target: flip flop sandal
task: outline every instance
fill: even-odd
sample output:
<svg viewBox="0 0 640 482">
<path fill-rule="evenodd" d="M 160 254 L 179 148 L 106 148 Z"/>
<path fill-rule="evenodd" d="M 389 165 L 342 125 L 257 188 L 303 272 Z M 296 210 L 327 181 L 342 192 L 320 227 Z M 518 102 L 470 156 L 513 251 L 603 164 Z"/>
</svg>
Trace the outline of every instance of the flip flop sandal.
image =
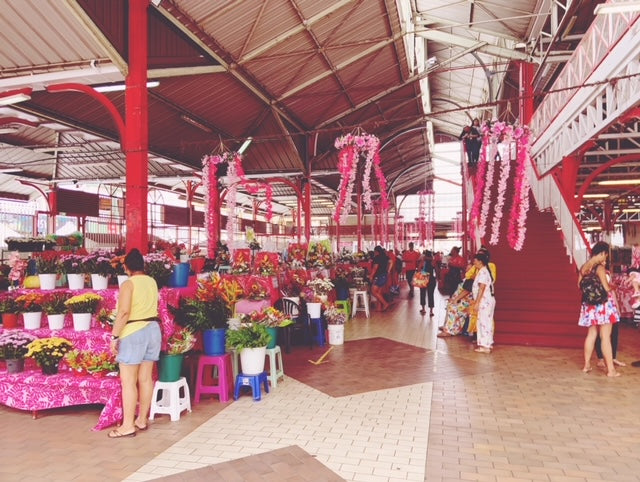
<svg viewBox="0 0 640 482">
<path fill-rule="evenodd" d="M 138 431 L 145 431 L 147 430 L 149 426 L 147 425 L 143 426 L 145 427 L 140 427 L 140 426 L 133 424 L 135 425 L 135 429 Z"/>
<path fill-rule="evenodd" d="M 108 435 L 108 437 L 113 439 L 120 438 L 129 437 L 133 437 L 137 436 L 135 431 L 127 434 L 123 434 L 116 429 L 113 429 Z"/>
</svg>

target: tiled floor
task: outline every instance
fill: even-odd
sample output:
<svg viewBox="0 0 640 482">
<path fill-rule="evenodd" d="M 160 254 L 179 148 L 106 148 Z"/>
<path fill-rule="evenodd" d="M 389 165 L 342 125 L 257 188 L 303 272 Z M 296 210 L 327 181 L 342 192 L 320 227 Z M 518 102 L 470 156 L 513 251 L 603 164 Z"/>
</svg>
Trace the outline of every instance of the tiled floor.
<svg viewBox="0 0 640 482">
<path fill-rule="evenodd" d="M 9 481 L 211 480 L 230 481 L 286 480 L 429 481 L 640 481 L 640 368 L 622 367 L 623 377 L 609 380 L 598 368 L 586 376 L 581 372 L 581 350 L 497 346 L 491 355 L 476 354 L 466 337 L 436 339 L 438 319 L 420 315 L 418 301 L 402 295 L 390 313 L 375 313 L 368 319 L 362 314 L 347 324 L 345 345 L 333 348 L 322 365 L 312 365 L 308 360 L 316 360 L 328 349 L 299 347 L 284 358 L 286 380 L 256 403 L 248 394 L 229 404 L 205 399 L 176 423 L 161 415 L 147 431 L 131 439 L 109 440 L 104 432 L 91 432 L 101 407 L 86 407 L 47 411 L 34 421 L 28 413 L 0 406 L 0 480 Z M 640 359 L 640 331 L 625 325 L 621 327 L 619 359 L 628 362 Z M 439 299 L 436 313 L 442 317 L 444 300 Z"/>
</svg>

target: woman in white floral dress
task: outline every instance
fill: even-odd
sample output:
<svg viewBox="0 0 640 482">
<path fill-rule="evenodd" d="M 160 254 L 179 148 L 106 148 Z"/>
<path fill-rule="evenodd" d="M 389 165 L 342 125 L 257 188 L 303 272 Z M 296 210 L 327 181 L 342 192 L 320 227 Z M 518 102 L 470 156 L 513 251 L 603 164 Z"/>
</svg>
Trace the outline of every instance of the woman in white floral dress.
<svg viewBox="0 0 640 482">
<path fill-rule="evenodd" d="M 473 265 L 477 268 L 478 272 L 474 279 L 472 292 L 473 296 L 473 301 L 470 307 L 472 314 L 477 312 L 477 345 L 476 352 L 485 353 L 490 353 L 492 348 L 493 342 L 494 325 L 493 320 L 495 305 L 495 299 L 493 293 L 493 281 L 492 276 L 487 266 L 489 261 L 487 254 L 480 252 L 473 257 Z"/>
</svg>

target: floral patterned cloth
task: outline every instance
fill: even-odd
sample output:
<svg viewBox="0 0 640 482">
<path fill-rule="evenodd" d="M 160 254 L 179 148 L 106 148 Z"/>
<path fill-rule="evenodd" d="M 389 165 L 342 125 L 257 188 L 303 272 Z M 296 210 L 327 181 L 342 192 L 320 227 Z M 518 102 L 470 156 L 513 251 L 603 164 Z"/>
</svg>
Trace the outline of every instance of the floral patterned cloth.
<svg viewBox="0 0 640 482">
<path fill-rule="evenodd" d="M 105 404 L 94 430 L 101 430 L 118 422 L 122 417 L 122 406 L 120 382 L 118 377 L 111 377 L 76 376 L 69 372 L 61 372 L 56 375 L 43 375 L 40 371 L 32 370 L 14 374 L 3 373 L 0 377 L 0 403 L 18 409 L 32 411 L 69 406 L 91 404 Z"/>
<path fill-rule="evenodd" d="M 578 324 L 579 326 L 588 327 L 595 325 L 614 324 L 621 320 L 614 301 L 612 292 L 610 292 L 606 302 L 598 305 L 589 305 L 582 302 L 580 315 Z"/>
<path fill-rule="evenodd" d="M 64 360 L 58 375 L 42 375 L 39 369 L 12 374 L 0 371 L 0 403 L 18 409 L 31 411 L 86 404 L 105 404 L 94 430 L 101 430 L 118 422 L 122 417 L 122 407 L 120 382 L 118 377 L 108 377 L 78 376 L 64 370 Z M 109 350 L 110 332 L 99 326 L 94 315 L 90 331 L 80 332 L 73 330 L 72 316 L 68 314 L 65 318 L 64 328 L 60 330 L 50 330 L 46 327 L 31 332 L 39 338 L 54 336 L 62 337 L 70 341 L 76 349 L 103 352 Z M 167 303 L 177 307 L 179 298 L 194 291 L 193 287 L 186 288 L 162 288 L 159 293 L 159 314 L 161 319 L 163 338 L 163 350 L 174 329 L 173 316 L 168 312 Z M 118 290 L 95 290 L 103 299 L 98 309 L 104 308 L 113 309 L 116 305 Z M 75 294 L 93 290 L 73 290 Z"/>
</svg>

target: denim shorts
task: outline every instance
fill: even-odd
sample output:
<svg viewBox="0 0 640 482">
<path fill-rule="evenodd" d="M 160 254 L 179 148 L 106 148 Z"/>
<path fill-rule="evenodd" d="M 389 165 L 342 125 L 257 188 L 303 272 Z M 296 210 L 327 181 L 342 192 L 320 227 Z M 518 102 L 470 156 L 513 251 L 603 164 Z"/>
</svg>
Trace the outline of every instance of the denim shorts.
<svg viewBox="0 0 640 482">
<path fill-rule="evenodd" d="M 147 326 L 142 329 L 124 337 L 120 341 L 116 361 L 126 365 L 137 365 L 144 361 L 158 361 L 161 347 L 161 330 L 158 322 L 149 322 Z"/>
<path fill-rule="evenodd" d="M 374 284 L 379 287 L 382 287 L 386 285 L 387 281 L 387 276 L 386 274 L 382 274 L 384 275 L 377 276 L 374 281 Z"/>
</svg>

